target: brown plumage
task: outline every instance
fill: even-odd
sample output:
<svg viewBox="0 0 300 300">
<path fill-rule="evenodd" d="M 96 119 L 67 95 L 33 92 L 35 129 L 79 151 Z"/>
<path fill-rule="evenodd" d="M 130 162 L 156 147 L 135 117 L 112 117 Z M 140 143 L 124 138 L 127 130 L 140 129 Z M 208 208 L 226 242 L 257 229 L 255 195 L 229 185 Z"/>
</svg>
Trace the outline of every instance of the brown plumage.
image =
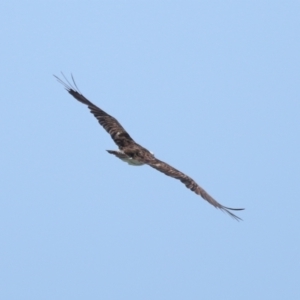
<svg viewBox="0 0 300 300">
<path fill-rule="evenodd" d="M 164 162 L 157 159 L 152 153 L 135 142 L 117 120 L 95 105 L 82 95 L 77 86 L 72 75 L 72 79 L 74 86 L 69 82 L 63 74 L 62 74 L 66 82 L 65 82 L 58 77 L 54 75 L 58 81 L 62 84 L 71 95 L 80 102 L 88 106 L 91 113 L 95 116 L 102 127 L 106 130 L 117 145 L 120 151 L 108 150 L 108 153 L 112 154 L 131 165 L 139 166 L 145 164 L 146 164 L 168 176 L 172 177 L 181 181 L 188 188 L 204 199 L 216 208 L 217 208 L 229 214 L 229 215 L 237 220 L 242 220 L 230 211 L 231 210 L 237 211 L 242 209 L 229 208 L 222 205 L 213 198 L 191 178 Z"/>
</svg>

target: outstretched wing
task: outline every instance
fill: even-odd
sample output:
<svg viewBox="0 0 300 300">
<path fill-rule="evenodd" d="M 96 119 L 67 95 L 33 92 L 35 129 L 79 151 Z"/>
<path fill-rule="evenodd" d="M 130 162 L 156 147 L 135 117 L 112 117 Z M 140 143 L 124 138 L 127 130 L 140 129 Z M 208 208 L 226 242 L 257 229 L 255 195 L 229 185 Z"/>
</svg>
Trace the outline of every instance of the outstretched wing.
<svg viewBox="0 0 300 300">
<path fill-rule="evenodd" d="M 120 149 L 133 143 L 134 141 L 121 125 L 115 118 L 111 116 L 95 105 L 82 95 L 77 86 L 72 75 L 72 78 L 74 86 L 69 82 L 63 74 L 62 74 L 66 82 L 65 82 L 58 77 L 54 75 L 54 76 L 65 88 L 73 97 L 83 104 L 87 105 L 91 112 L 98 120 L 98 121 L 103 127 L 111 136 L 114 141 Z"/>
<path fill-rule="evenodd" d="M 232 217 L 239 221 L 239 220 L 243 220 L 237 216 L 230 211 L 231 210 L 236 210 L 236 211 L 244 209 L 240 209 L 230 208 L 224 206 L 219 203 L 212 197 L 202 188 L 191 178 L 164 162 L 157 159 L 153 159 L 155 160 L 150 160 L 145 163 L 168 176 L 172 177 L 181 181 L 188 188 L 207 201 L 212 205 L 217 208 L 227 213 Z"/>
</svg>

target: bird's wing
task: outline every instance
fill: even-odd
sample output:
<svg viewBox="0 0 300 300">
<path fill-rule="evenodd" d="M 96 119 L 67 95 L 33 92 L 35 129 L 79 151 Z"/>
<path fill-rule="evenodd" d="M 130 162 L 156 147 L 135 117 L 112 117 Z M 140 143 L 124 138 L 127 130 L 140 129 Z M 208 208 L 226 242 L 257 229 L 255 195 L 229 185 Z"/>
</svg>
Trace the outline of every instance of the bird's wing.
<svg viewBox="0 0 300 300">
<path fill-rule="evenodd" d="M 125 146 L 132 144 L 134 141 L 126 131 L 117 120 L 95 105 L 82 95 L 77 86 L 72 75 L 74 86 L 69 82 L 63 74 L 62 74 L 66 82 L 62 80 L 58 77 L 54 75 L 54 76 L 66 89 L 72 96 L 80 102 L 88 106 L 91 112 L 98 120 L 98 121 L 103 127 L 111 136 L 114 141 L 118 146 L 121 150 Z"/>
<path fill-rule="evenodd" d="M 155 159 L 147 161 L 145 163 L 168 176 L 172 177 L 181 181 L 188 188 L 194 192 L 198 195 L 199 195 L 208 202 L 215 207 L 227 213 L 232 217 L 239 221 L 239 220 L 243 220 L 237 216 L 230 211 L 231 210 L 244 210 L 242 209 L 238 209 L 226 207 L 217 202 L 213 197 L 212 197 L 202 188 L 191 178 L 166 163 L 155 158 Z"/>
</svg>

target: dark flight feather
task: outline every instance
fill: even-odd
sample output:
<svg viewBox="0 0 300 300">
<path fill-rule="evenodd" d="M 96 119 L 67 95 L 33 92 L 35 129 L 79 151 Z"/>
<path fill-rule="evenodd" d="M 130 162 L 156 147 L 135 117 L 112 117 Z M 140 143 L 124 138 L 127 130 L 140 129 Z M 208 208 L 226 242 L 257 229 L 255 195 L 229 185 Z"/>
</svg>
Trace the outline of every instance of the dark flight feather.
<svg viewBox="0 0 300 300">
<path fill-rule="evenodd" d="M 72 80 L 76 88 L 73 87 L 67 80 L 64 75 L 63 75 L 67 83 L 66 83 L 56 76 L 54 75 L 58 81 L 62 84 L 71 95 L 80 102 L 88 106 L 91 112 L 97 119 L 100 124 L 111 136 L 114 141 L 120 149 L 134 143 L 134 141 L 117 120 L 95 105 L 82 95 L 79 90 L 72 76 Z"/>
<path fill-rule="evenodd" d="M 243 220 L 229 211 L 231 210 L 244 210 L 242 209 L 238 209 L 226 207 L 217 202 L 213 197 L 212 197 L 190 177 L 171 166 L 164 162 L 157 159 L 154 160 L 146 163 L 148 164 L 148 165 L 170 177 L 180 180 L 186 187 L 200 196 L 216 208 L 217 208 L 229 214 L 229 215 L 237 220 Z"/>
</svg>

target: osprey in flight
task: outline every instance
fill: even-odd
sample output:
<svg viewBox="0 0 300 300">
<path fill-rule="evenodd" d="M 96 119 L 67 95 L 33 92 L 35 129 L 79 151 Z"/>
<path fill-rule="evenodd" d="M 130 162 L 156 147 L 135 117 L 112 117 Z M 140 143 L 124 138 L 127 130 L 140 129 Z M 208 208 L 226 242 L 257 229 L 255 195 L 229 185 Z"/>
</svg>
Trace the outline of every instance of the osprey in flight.
<svg viewBox="0 0 300 300">
<path fill-rule="evenodd" d="M 63 74 L 62 74 L 66 82 L 54 75 L 58 81 L 62 84 L 71 95 L 80 102 L 88 106 L 91 113 L 95 116 L 102 127 L 110 134 L 113 140 L 117 145 L 120 151 L 112 150 L 107 150 L 107 152 L 114 155 L 118 158 L 127 163 L 134 166 L 140 166 L 145 164 L 169 176 L 179 180 L 188 188 L 204 199 L 213 206 L 229 214 L 229 215 L 237 220 L 242 220 L 240 218 L 231 212 L 231 210 L 238 211 L 244 209 L 236 209 L 223 206 L 213 198 L 191 178 L 166 163 L 155 158 L 154 154 L 135 142 L 117 120 L 95 105 L 82 95 L 77 86 L 72 75 L 72 79 L 74 86 L 69 82 Z"/>
</svg>

